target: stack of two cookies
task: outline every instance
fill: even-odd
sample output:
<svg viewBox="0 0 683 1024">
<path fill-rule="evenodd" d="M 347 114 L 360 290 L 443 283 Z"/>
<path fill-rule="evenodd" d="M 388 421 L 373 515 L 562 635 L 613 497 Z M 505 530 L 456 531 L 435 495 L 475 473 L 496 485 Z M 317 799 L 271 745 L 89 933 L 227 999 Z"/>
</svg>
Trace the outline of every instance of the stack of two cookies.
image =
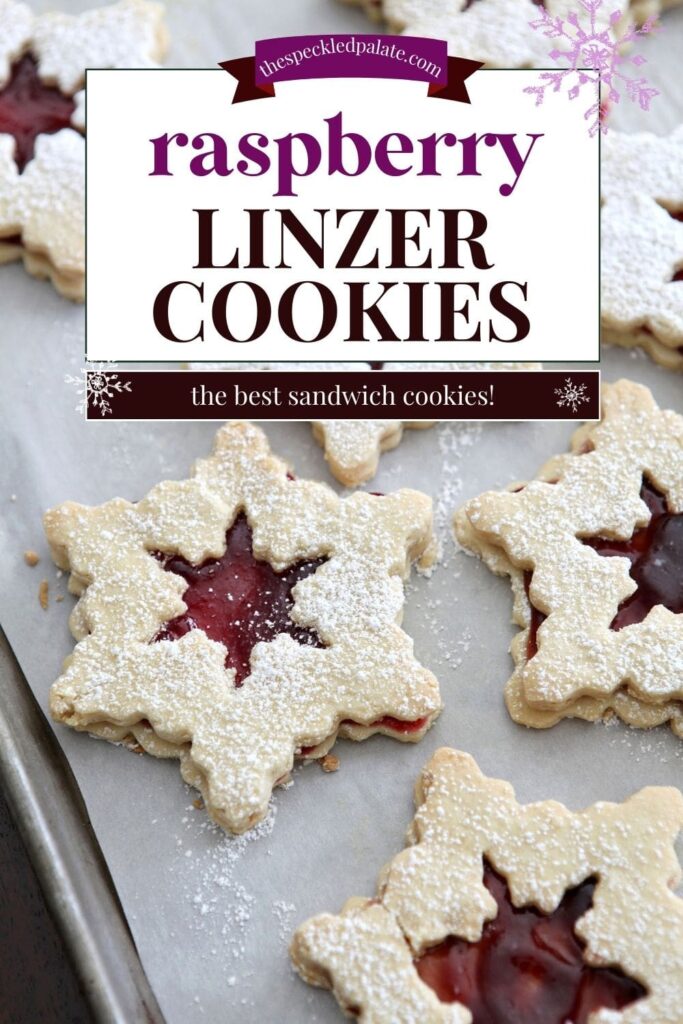
<svg viewBox="0 0 683 1024">
<path fill-rule="evenodd" d="M 602 293 L 601 312 L 604 342 L 625 347 L 641 347 L 657 362 L 672 370 L 683 370 L 683 174 L 683 124 L 668 136 L 660 137 L 648 132 L 629 134 L 609 132 L 604 139 L 602 165 Z"/>
<path fill-rule="evenodd" d="M 633 726 L 645 728 L 668 722 L 676 733 L 683 737 L 683 572 L 683 417 L 658 408 L 647 388 L 624 380 L 604 387 L 602 421 L 581 427 L 574 435 L 570 453 L 549 459 L 532 482 L 512 485 L 504 492 L 489 492 L 467 502 L 455 516 L 455 535 L 465 548 L 479 555 L 493 572 L 511 577 L 514 594 L 514 621 L 522 628 L 511 644 L 515 668 L 506 688 L 507 707 L 514 720 L 537 729 L 553 725 L 566 716 L 594 720 L 616 715 Z"/>
<path fill-rule="evenodd" d="M 49 279 L 61 294 L 75 301 L 83 301 L 85 286 L 84 218 L 83 200 L 84 186 L 84 139 L 74 129 L 66 128 L 58 133 L 40 138 L 33 157 L 22 175 L 15 160 L 13 137 L 7 134 L 0 134 L 0 264 L 22 259 L 27 270 L 36 277 Z"/>
<path fill-rule="evenodd" d="M 27 4 L 13 0 L 0 0 L 0 264 L 22 259 L 27 270 L 37 277 L 50 279 L 59 292 L 71 300 L 83 301 L 85 289 L 85 238 L 84 215 L 85 177 L 85 68 L 154 67 L 166 51 L 167 37 L 161 5 L 147 0 L 124 0 L 74 16 L 58 12 L 35 15 Z"/>
</svg>

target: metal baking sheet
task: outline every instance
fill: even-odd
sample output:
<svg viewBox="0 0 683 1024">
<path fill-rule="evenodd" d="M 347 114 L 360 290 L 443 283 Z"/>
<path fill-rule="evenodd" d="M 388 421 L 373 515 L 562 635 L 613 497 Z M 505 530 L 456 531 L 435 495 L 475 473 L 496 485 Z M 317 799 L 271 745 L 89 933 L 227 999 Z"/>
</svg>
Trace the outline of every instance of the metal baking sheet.
<svg viewBox="0 0 683 1024">
<path fill-rule="evenodd" d="M 0 774 L 2 789 L 30 853 L 52 913 L 56 917 L 79 978 L 80 985 L 98 1021 L 108 1024 L 137 1021 L 147 1024 L 163 1024 L 163 1018 L 140 963 L 105 862 L 71 770 L 30 689 L 2 631 L 0 629 Z M 6 1016 L 18 1008 L 6 1005 L 2 1007 Z"/>
<path fill-rule="evenodd" d="M 423 742 L 415 746 L 377 737 L 363 744 L 339 743 L 340 772 L 327 776 L 315 765 L 295 771 L 295 785 L 276 794 L 269 819 L 254 833 L 233 841 L 220 833 L 192 803 L 194 794 L 181 783 L 176 765 L 139 756 L 59 727 L 54 730 L 76 777 L 152 989 L 169 1024 L 212 1021 L 269 1022 L 334 1022 L 341 1018 L 330 996 L 302 985 L 290 969 L 286 947 L 293 926 L 314 912 L 338 909 L 349 895 L 372 893 L 380 866 L 400 848 L 412 812 L 411 791 L 418 770 L 437 746 L 447 744 L 472 752 L 485 772 L 510 779 L 523 800 L 555 797 L 576 808 L 598 799 L 620 799 L 643 784 L 682 783 L 683 746 L 664 729 L 643 734 L 619 726 L 568 722 L 543 733 L 515 727 L 505 712 L 501 693 L 512 666 L 506 649 L 512 635 L 509 586 L 453 547 L 449 519 L 458 502 L 482 490 L 532 475 L 551 453 L 565 449 L 572 428 L 565 424 L 442 425 L 425 432 L 407 432 L 401 447 L 383 457 L 373 491 L 412 485 L 433 494 L 444 555 L 430 579 L 415 576 L 408 589 L 405 622 L 420 658 L 438 675 L 447 708 Z M 83 358 L 82 312 L 15 267 L 0 268 L 1 542 L 0 620 L 40 706 L 46 708 L 48 690 L 72 644 L 66 625 L 72 602 L 65 581 L 50 564 L 40 523 L 42 510 L 66 498 L 97 504 L 116 494 L 135 499 L 161 478 L 184 476 L 193 460 L 211 447 L 211 424 L 85 423 L 76 412 L 77 389 L 63 378 L 79 375 Z M 270 3 L 175 0 L 167 5 L 174 42 L 170 64 L 195 66 L 249 53 L 256 37 L 319 30 L 368 30 L 361 13 L 328 0 L 281 0 Z M 649 116 L 625 107 L 616 111 L 622 127 L 665 130 L 683 118 L 676 51 L 683 40 L 683 10 L 666 16 L 665 31 L 642 47 L 651 60 L 646 71 L 664 93 Z M 651 386 L 659 402 L 683 412 L 683 378 L 660 369 L 641 356 L 615 350 L 606 353 L 602 368 L 607 381 L 626 375 Z M 277 452 L 292 461 L 299 475 L 332 481 L 307 423 L 264 425 Z M 114 909 L 109 923 L 92 914 L 92 934 L 118 942 Z M 47 612 L 37 602 L 40 580 L 49 580 L 50 600 Z M 27 548 L 40 552 L 40 565 L 29 569 L 22 559 Z M 22 770 L 32 777 L 32 757 L 17 750 Z M 82 911 L 80 895 L 59 892 Z M 88 4 L 60 3 L 64 9 L 79 10 Z"/>
</svg>

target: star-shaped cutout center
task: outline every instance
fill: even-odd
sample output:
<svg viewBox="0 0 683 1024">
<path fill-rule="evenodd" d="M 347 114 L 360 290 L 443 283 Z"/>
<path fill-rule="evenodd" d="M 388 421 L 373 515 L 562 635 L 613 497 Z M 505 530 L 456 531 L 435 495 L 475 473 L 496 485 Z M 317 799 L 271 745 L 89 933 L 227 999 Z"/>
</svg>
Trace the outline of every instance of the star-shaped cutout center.
<svg viewBox="0 0 683 1024">
<path fill-rule="evenodd" d="M 269 563 L 254 557 L 252 531 L 246 515 L 240 514 L 227 532 L 225 553 L 218 559 L 210 559 L 197 566 L 178 555 L 157 555 L 166 570 L 182 576 L 188 583 L 182 597 L 188 609 L 180 615 L 164 624 L 156 635 L 155 640 L 176 640 L 194 629 L 200 629 L 212 640 L 222 643 L 226 648 L 225 666 L 235 670 L 235 685 L 240 687 L 251 671 L 250 660 L 255 643 L 271 641 L 280 634 L 286 633 L 299 643 L 320 648 L 325 646 L 314 630 L 295 623 L 290 615 L 294 602 L 292 591 L 296 584 L 314 573 L 324 562 L 325 558 L 298 562 L 281 572 L 276 572 Z"/>
<path fill-rule="evenodd" d="M 638 585 L 636 591 L 622 603 L 610 625 L 611 630 L 619 631 L 627 626 L 642 622 L 654 607 L 661 605 L 677 615 L 683 613 L 683 513 L 673 513 L 669 511 L 666 497 L 644 478 L 639 496 L 651 512 L 651 518 L 647 525 L 635 531 L 630 539 L 623 541 L 600 537 L 581 538 L 582 542 L 604 557 L 627 557 L 631 563 L 630 574 Z M 547 616 L 532 604 L 529 594 L 533 572 L 527 571 L 524 575 L 524 584 L 531 611 L 527 648 L 527 662 L 538 652 L 538 631 Z"/>
<path fill-rule="evenodd" d="M 652 517 L 646 526 L 635 531 L 630 540 L 620 541 L 603 538 L 585 538 L 584 542 L 602 556 L 628 557 L 631 563 L 630 574 L 638 585 L 637 590 L 621 604 L 611 626 L 612 630 L 620 630 L 626 626 L 642 622 L 655 606 L 661 605 L 676 614 L 683 613 L 683 513 L 676 514 L 669 511 L 666 497 L 645 478 L 639 495 L 650 511 Z"/>
<path fill-rule="evenodd" d="M 636 981 L 615 968 L 593 968 L 584 959 L 584 944 L 575 933 L 575 925 L 592 906 L 596 880 L 592 877 L 567 892 L 554 912 L 546 914 L 532 906 L 514 907 L 505 879 L 485 863 L 483 882 L 498 905 L 496 917 L 485 923 L 480 941 L 470 942 L 451 935 L 416 959 L 415 964 L 422 981 L 431 987 L 443 1003 L 460 1002 L 470 1010 L 475 1024 L 587 1024 L 590 1015 L 601 1009 L 621 1009 L 644 997 L 647 991 Z"/>
<path fill-rule="evenodd" d="M 75 103 L 72 97 L 66 96 L 54 87 L 46 84 L 39 78 L 37 62 L 30 54 L 26 54 L 13 64 L 8 82 L 0 91 L 0 134 L 10 134 L 15 140 L 15 160 L 21 173 L 33 156 L 37 137 L 42 134 L 52 134 L 71 125 L 71 119 L 75 109 Z"/>
</svg>

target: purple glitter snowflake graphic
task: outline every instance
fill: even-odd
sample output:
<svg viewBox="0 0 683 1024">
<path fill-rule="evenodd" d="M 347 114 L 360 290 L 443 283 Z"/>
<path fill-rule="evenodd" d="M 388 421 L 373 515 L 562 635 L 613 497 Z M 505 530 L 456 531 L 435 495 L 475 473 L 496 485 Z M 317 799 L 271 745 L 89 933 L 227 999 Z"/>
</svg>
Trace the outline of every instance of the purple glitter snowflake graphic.
<svg viewBox="0 0 683 1024">
<path fill-rule="evenodd" d="M 631 50 L 638 37 L 653 32 L 657 26 L 656 18 L 650 16 L 641 27 L 626 23 L 628 16 L 617 10 L 608 15 L 604 10 L 604 0 L 578 0 L 577 10 L 569 12 L 566 18 L 551 15 L 543 6 L 539 8 L 539 19 L 530 22 L 531 27 L 558 43 L 548 54 L 555 63 L 566 62 L 567 66 L 556 71 L 544 71 L 539 75 L 540 85 L 525 87 L 525 92 L 535 95 L 537 106 L 543 103 L 548 91 L 556 93 L 566 88 L 570 101 L 580 97 L 585 86 L 589 87 L 593 99 L 596 81 L 600 83 L 601 96 L 593 100 L 584 115 L 591 135 L 607 132 L 606 113 L 609 106 L 620 102 L 622 94 L 645 110 L 649 109 L 650 103 L 659 93 L 641 75 L 628 73 L 634 68 L 641 68 L 647 59 Z"/>
</svg>

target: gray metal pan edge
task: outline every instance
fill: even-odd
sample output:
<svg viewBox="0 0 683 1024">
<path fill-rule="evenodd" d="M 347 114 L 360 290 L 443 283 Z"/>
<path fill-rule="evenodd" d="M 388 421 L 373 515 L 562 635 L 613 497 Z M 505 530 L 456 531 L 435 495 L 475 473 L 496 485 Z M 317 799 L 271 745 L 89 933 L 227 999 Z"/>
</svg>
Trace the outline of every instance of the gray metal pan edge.
<svg viewBox="0 0 683 1024">
<path fill-rule="evenodd" d="M 59 924 L 83 988 L 96 1020 L 102 1024 L 163 1024 L 164 1019 L 144 973 L 106 865 L 73 774 L 33 696 L 2 630 L 0 630 L 0 771 L 9 804 L 42 885 L 49 905 Z"/>
</svg>

